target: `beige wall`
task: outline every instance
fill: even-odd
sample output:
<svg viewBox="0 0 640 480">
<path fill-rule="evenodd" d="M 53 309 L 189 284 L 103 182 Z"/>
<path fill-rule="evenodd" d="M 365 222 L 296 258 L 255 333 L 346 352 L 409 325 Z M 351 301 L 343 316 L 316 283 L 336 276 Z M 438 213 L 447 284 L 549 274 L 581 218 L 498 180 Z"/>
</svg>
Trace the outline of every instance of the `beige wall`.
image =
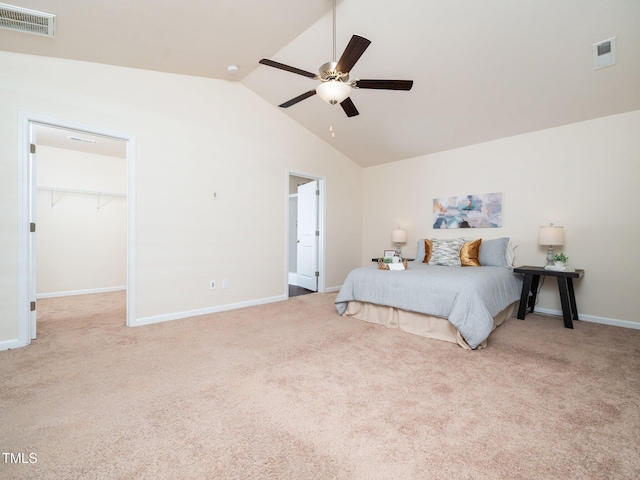
<svg viewBox="0 0 640 480">
<path fill-rule="evenodd" d="M 126 198 L 55 192 L 40 189 L 37 194 L 37 296 L 77 293 L 90 293 L 97 290 L 118 288 L 126 286 Z M 39 145 L 37 151 L 37 186 L 91 192 L 126 193 L 126 159 L 97 155 Z"/>
<path fill-rule="evenodd" d="M 585 277 L 575 282 L 579 312 L 598 320 L 607 319 L 640 322 L 640 314 L 633 298 L 640 289 L 640 261 L 636 245 L 640 232 L 637 217 L 637 207 L 640 203 L 640 110 L 628 113 L 536 132 L 370 168 L 364 169 L 364 194 L 363 263 L 368 263 L 384 249 L 392 247 L 390 231 L 399 226 L 408 228 L 409 243 L 402 250 L 408 257 L 415 254 L 417 240 L 422 237 L 442 238 L 463 236 L 490 238 L 509 236 L 517 246 L 515 264 L 520 265 L 543 265 L 547 249 L 537 245 L 537 227 L 551 223 L 565 226 L 566 243 L 562 249 L 570 258 L 570 265 L 585 270 Z M 458 230 L 433 230 L 432 225 L 432 198 L 491 192 L 503 192 L 503 227 L 498 229 Z M 539 298 L 538 308 L 561 311 L 555 279 L 548 279 Z"/>
<path fill-rule="evenodd" d="M 22 111 L 125 133 L 136 138 L 136 284 L 137 318 L 141 319 L 277 297 L 286 295 L 286 212 L 288 201 L 288 170 L 326 178 L 326 288 L 339 286 L 350 269 L 358 265 L 361 255 L 362 169 L 239 83 L 0 52 L 0 217 L 2 249 L 0 253 L 0 342 L 10 342 L 17 337 L 17 303 L 18 115 Z M 209 290 L 209 280 L 229 280 L 229 289 Z M 218 200 L 212 200 L 213 191 L 218 192 Z"/>
<path fill-rule="evenodd" d="M 136 266 L 137 318 L 149 318 L 282 296 L 286 290 L 286 211 L 288 187 L 287 170 L 326 178 L 326 288 L 339 287 L 350 269 L 393 247 L 389 232 L 400 225 L 408 229 L 409 243 L 402 250 L 412 256 L 417 238 L 436 236 L 431 227 L 431 206 L 433 197 L 503 191 L 503 228 L 470 232 L 485 238 L 508 236 L 518 245 L 516 264 L 542 264 L 546 251 L 535 243 L 538 227 L 551 222 L 565 226 L 567 241 L 564 249 L 573 265 L 586 270 L 585 278 L 575 282 L 580 313 L 599 318 L 640 322 L 632 297 L 640 286 L 635 272 L 640 262 L 633 252 L 639 232 L 634 209 L 640 202 L 637 184 L 640 177 L 640 112 L 618 115 L 365 169 L 361 168 L 238 83 L 0 52 L 0 274 L 0 345 L 8 345 L 17 337 L 17 300 L 18 116 L 21 111 L 122 132 L 136 137 Z M 538 307 L 551 310 L 560 310 L 554 280 L 549 280 L 543 289 Z M 208 280 L 227 278 L 231 288 L 208 290 Z M 437 231 L 438 236 L 459 236 L 459 231 Z"/>
</svg>

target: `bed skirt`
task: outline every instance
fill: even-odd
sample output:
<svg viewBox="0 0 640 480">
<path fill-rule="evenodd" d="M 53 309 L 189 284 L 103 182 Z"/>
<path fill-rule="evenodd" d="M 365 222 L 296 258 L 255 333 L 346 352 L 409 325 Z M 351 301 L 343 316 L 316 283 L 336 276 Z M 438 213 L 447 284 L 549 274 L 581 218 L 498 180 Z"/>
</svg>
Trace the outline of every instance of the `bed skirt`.
<svg viewBox="0 0 640 480">
<path fill-rule="evenodd" d="M 407 311 L 392 307 L 388 307 L 359 301 L 350 301 L 344 314 L 354 318 L 372 323 L 383 325 L 388 328 L 398 328 L 402 331 L 430 338 L 456 343 L 466 349 L 471 349 L 457 329 L 445 318 Z M 508 306 L 494 317 L 494 325 L 492 331 L 507 319 L 513 317 L 517 313 L 519 300 Z M 476 348 L 484 348 L 488 344 L 486 339 Z"/>
</svg>

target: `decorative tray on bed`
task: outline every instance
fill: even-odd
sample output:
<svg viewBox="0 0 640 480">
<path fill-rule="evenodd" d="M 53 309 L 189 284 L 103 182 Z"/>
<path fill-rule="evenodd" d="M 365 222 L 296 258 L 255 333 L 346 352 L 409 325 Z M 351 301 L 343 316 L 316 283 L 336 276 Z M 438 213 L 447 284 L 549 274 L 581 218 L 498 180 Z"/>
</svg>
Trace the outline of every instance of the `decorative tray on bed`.
<svg viewBox="0 0 640 480">
<path fill-rule="evenodd" d="M 404 270 L 408 269 L 408 266 L 407 259 L 404 259 L 400 262 L 393 264 L 395 263 L 384 263 L 383 258 L 379 258 L 378 261 L 378 268 L 381 270 Z"/>
</svg>

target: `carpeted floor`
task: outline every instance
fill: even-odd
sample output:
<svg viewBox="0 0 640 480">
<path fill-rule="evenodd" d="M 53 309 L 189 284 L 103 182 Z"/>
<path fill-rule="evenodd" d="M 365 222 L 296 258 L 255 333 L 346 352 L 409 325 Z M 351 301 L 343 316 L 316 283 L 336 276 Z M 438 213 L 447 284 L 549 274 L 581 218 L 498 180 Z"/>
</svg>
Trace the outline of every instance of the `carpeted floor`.
<svg viewBox="0 0 640 480">
<path fill-rule="evenodd" d="M 475 351 L 338 316 L 333 305 L 336 294 L 305 295 L 277 303 L 136 328 L 125 328 L 123 292 L 39 301 L 39 337 L 29 347 L 0 353 L 0 479 L 577 479 L 640 479 L 640 331 L 576 321 L 575 330 L 563 329 L 561 318 L 529 314 L 524 322 L 512 318 L 494 332 L 486 349 Z"/>
</svg>

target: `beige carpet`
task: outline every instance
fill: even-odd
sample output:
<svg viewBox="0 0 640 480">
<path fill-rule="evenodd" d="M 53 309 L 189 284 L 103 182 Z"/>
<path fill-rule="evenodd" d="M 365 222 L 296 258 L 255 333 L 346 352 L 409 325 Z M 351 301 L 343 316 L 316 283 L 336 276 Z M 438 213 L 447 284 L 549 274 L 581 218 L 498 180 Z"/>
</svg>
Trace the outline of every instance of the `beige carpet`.
<svg viewBox="0 0 640 480">
<path fill-rule="evenodd" d="M 29 348 L 0 352 L 0 450 L 0 479 L 55 479 L 640 479 L 640 331 L 576 321 L 575 330 L 564 329 L 560 318 L 530 314 L 525 321 L 510 319 L 491 336 L 487 349 L 476 351 L 337 316 L 333 304 L 336 294 L 317 294 L 297 297 L 284 302 L 136 328 L 124 327 L 124 294 L 116 293 L 39 301 L 39 337 Z"/>
</svg>

